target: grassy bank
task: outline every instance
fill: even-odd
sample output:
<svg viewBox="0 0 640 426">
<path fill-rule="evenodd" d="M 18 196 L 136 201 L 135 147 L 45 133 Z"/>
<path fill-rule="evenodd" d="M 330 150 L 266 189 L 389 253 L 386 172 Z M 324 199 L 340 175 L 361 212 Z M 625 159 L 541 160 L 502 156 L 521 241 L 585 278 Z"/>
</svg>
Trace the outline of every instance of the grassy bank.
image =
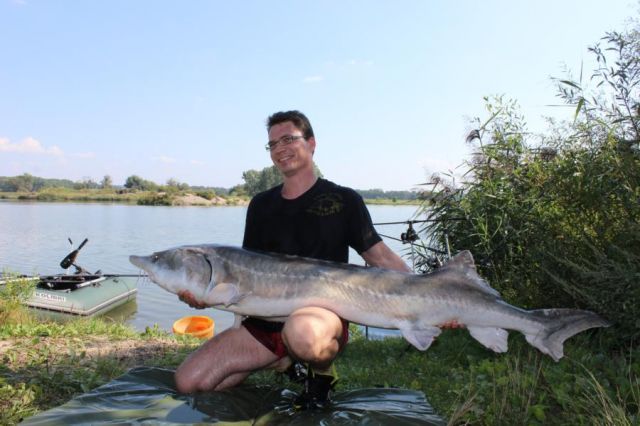
<svg viewBox="0 0 640 426">
<path fill-rule="evenodd" d="M 423 353 L 411 348 L 402 340 L 369 341 L 356 336 L 339 359 L 337 367 L 341 379 L 337 391 L 363 387 L 388 386 L 422 390 L 439 413 L 455 424 L 572 424 L 637 424 L 640 399 L 640 352 L 634 348 L 624 353 L 608 352 L 602 338 L 587 334 L 572 339 L 565 347 L 566 357 L 558 364 L 528 346 L 521 336 L 511 336 L 509 353 L 496 355 L 482 348 L 463 331 L 450 330 L 444 333 L 429 351 Z M 140 334 L 121 324 L 106 323 L 100 320 L 79 320 L 63 325 L 52 323 L 38 323 L 23 318 L 19 323 L 0 325 L 0 424 L 12 424 L 36 413 L 61 404 L 73 397 L 109 381 L 135 366 L 158 366 L 174 368 L 200 343 L 192 339 L 177 338 L 152 328 Z M 262 372 L 249 377 L 252 383 L 294 387 L 275 372 Z"/>
<path fill-rule="evenodd" d="M 248 198 L 239 196 L 217 196 L 211 192 L 175 191 L 167 192 L 111 189 L 79 189 L 57 188 L 49 188 L 34 192 L 0 192 L 0 199 L 19 201 L 64 202 L 97 202 L 124 203 L 144 205 L 200 205 L 204 206 L 215 205 L 242 205 L 248 203 Z"/>
<path fill-rule="evenodd" d="M 53 188 L 35 192 L 0 192 L 0 199 L 15 201 L 62 201 L 85 202 L 111 202 L 134 203 L 141 197 L 142 193 L 119 193 L 115 190 L 103 189 L 89 189 L 75 190 L 59 188 Z"/>
<path fill-rule="evenodd" d="M 336 363 L 340 379 L 337 391 L 368 387 L 397 387 L 423 391 L 438 413 L 449 419 L 451 424 L 606 425 L 637 425 L 640 420 L 640 350 L 632 346 L 622 350 L 612 350 L 618 330 L 614 327 L 579 334 L 565 343 L 565 356 L 558 364 L 528 345 L 522 335 L 511 333 L 508 353 L 496 354 L 485 349 L 463 330 L 445 330 L 428 351 L 420 352 L 400 338 L 374 341 L 365 340 L 353 325 L 351 341 Z M 0 424 L 14 424 L 27 417 L 56 406 L 109 381 L 136 366 L 176 367 L 201 343 L 194 339 L 174 336 L 152 327 L 140 333 L 122 324 L 99 319 L 79 319 L 63 324 L 38 320 L 20 303 L 29 297 L 34 287 L 34 282 L 16 280 L 0 287 Z M 297 388 L 277 373 L 268 371 L 251 375 L 249 382 Z"/>
</svg>

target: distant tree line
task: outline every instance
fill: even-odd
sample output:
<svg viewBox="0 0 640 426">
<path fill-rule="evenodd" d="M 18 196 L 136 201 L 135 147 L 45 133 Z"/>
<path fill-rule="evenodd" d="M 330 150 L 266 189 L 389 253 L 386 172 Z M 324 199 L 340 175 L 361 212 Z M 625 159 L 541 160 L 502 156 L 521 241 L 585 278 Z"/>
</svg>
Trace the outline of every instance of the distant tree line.
<svg viewBox="0 0 640 426">
<path fill-rule="evenodd" d="M 44 189 L 51 188 L 82 189 L 98 189 L 123 188 L 114 184 L 112 178 L 106 174 L 100 182 L 96 182 L 90 178 L 84 178 L 78 181 L 73 181 L 66 179 L 54 179 L 38 177 L 27 173 L 18 176 L 8 177 L 0 176 L 0 191 L 5 192 L 36 192 Z M 124 185 L 125 189 L 151 191 L 173 189 L 182 191 L 187 189 L 202 190 L 218 190 L 223 193 L 227 191 L 225 188 L 196 187 L 190 187 L 187 183 L 182 183 L 172 178 L 167 181 L 165 186 L 159 185 L 152 181 L 144 179 L 136 175 L 132 175 L 127 178 Z"/>
<path fill-rule="evenodd" d="M 66 179 L 45 178 L 34 176 L 26 173 L 21 175 L 10 177 L 0 176 L 0 192 L 36 192 L 44 189 L 51 188 L 82 189 L 87 189 L 110 188 L 113 186 L 111 177 L 106 175 L 99 184 L 90 178 L 84 178 L 78 181 L 73 181 Z"/>
<path fill-rule="evenodd" d="M 0 192 L 37 192 L 46 188 L 87 189 L 123 189 L 133 191 L 151 191 L 172 193 L 189 190 L 208 199 L 218 195 L 253 196 L 260 192 L 267 190 L 282 183 L 282 177 L 275 165 L 258 170 L 251 169 L 243 172 L 242 177 L 244 183 L 231 188 L 200 186 L 191 186 L 186 183 L 180 182 L 173 178 L 169 179 L 164 186 L 136 175 L 127 177 L 123 186 L 114 185 L 112 178 L 106 174 L 100 182 L 96 182 L 89 178 L 84 178 L 78 181 L 73 181 L 66 179 L 52 179 L 33 176 L 26 173 L 22 175 L 11 177 L 0 177 Z M 385 191 L 381 189 L 370 189 L 366 190 L 356 190 L 364 199 L 378 199 L 411 200 L 418 198 L 419 193 L 410 191 Z M 314 165 L 317 176 L 322 177 L 321 171 Z"/>
<path fill-rule="evenodd" d="M 22 175 L 11 177 L 0 176 L 0 191 L 5 192 L 34 192 L 46 188 L 74 188 L 74 181 L 63 179 L 49 179 L 38 177 L 26 173 Z"/>
<path fill-rule="evenodd" d="M 259 193 L 267 190 L 282 183 L 283 181 L 280 171 L 273 165 L 264 168 L 261 170 L 255 170 L 251 169 L 243 172 L 242 177 L 245 183 L 231 189 L 231 192 L 244 195 L 253 196 Z M 323 176 L 317 165 L 314 164 L 314 168 L 316 176 L 321 177 Z"/>
</svg>

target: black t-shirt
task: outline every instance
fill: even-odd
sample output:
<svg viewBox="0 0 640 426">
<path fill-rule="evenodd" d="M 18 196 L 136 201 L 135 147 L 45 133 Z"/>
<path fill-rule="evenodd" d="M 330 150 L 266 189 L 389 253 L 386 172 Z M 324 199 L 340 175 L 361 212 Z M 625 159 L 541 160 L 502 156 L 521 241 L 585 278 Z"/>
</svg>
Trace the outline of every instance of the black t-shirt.
<svg viewBox="0 0 640 426">
<path fill-rule="evenodd" d="M 247 212 L 243 247 L 247 249 L 294 255 L 346 263 L 348 262 L 348 248 L 353 247 L 358 253 L 362 253 L 381 240 L 372 224 L 371 218 L 361 196 L 351 189 L 339 186 L 325 179 L 320 179 L 306 192 L 296 199 L 288 200 L 281 196 L 282 184 L 257 195 L 250 202 Z"/>
</svg>

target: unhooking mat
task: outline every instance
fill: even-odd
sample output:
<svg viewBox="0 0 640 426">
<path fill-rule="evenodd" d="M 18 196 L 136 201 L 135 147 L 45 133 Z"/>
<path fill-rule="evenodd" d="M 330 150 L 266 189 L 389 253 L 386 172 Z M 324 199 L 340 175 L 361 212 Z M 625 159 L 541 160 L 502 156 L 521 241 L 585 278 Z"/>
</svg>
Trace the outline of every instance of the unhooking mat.
<svg viewBox="0 0 640 426">
<path fill-rule="evenodd" d="M 296 411 L 292 409 L 292 402 L 298 394 L 290 390 L 265 386 L 242 385 L 229 390 L 191 395 L 179 394 L 175 388 L 173 370 L 143 367 L 134 369 L 120 377 L 88 393 L 79 396 L 60 406 L 26 419 L 24 425 L 75 425 L 79 424 L 110 425 L 205 424 L 210 423 L 224 425 L 309 425 L 313 424 L 334 425 L 366 424 L 371 425 L 442 425 L 447 423 L 433 411 L 422 392 L 402 389 L 385 388 L 361 389 L 334 393 L 332 404 L 322 409 Z"/>
</svg>

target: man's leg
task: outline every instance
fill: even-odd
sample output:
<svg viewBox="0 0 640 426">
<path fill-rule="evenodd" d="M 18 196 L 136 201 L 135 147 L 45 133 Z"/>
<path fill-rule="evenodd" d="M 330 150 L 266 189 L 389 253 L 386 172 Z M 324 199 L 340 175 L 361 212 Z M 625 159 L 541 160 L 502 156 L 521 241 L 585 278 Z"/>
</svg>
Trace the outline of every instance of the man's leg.
<svg viewBox="0 0 640 426">
<path fill-rule="evenodd" d="M 201 391 L 219 390 L 233 386 L 241 382 L 254 370 L 264 368 L 277 361 L 278 357 L 259 342 L 242 326 L 236 329 L 228 329 L 206 342 L 183 362 L 176 371 L 175 378 L 178 391 L 185 393 L 191 393 Z"/>
<path fill-rule="evenodd" d="M 306 409 L 325 406 L 329 401 L 331 392 L 334 388 L 337 381 L 337 375 L 332 367 L 332 362 L 337 355 L 346 339 L 343 321 L 336 314 L 323 308 L 309 307 L 294 312 L 286 321 L 282 334 L 283 341 L 292 357 L 307 364 L 306 373 L 304 374 L 303 391 L 295 400 L 294 405 L 299 408 Z"/>
<path fill-rule="evenodd" d="M 340 350 L 340 342 L 343 337 L 343 325 L 341 319 L 334 313 L 323 308 L 315 307 L 300 308 L 291 314 L 285 323 L 282 333 L 282 338 L 292 358 L 309 363 L 316 370 L 327 370 Z"/>
</svg>

